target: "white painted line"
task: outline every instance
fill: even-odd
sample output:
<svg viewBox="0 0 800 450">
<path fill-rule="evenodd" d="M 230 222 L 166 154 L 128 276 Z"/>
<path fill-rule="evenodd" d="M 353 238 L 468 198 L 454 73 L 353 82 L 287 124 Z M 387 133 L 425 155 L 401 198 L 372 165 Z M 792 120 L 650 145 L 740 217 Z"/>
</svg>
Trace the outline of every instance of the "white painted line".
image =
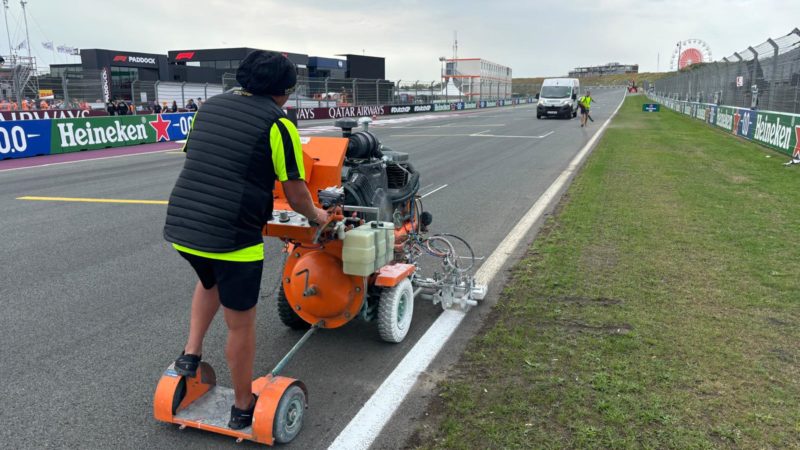
<svg viewBox="0 0 800 450">
<path fill-rule="evenodd" d="M 51 163 L 43 164 L 39 165 L 5 169 L 4 170 L 0 164 L 0 173 L 27 169 L 31 169 L 45 167 L 76 163 L 80 163 L 127 157 L 150 155 L 160 153 L 174 152 L 177 149 L 169 149 L 167 150 L 159 150 L 155 151 L 113 156 L 92 158 L 80 160 Z"/>
<path fill-rule="evenodd" d="M 486 133 L 492 130 L 486 130 L 479 132 L 468 135 L 472 137 L 479 136 L 483 135 L 483 133 Z"/>
<path fill-rule="evenodd" d="M 420 198 L 424 198 L 438 191 L 447 187 L 448 185 L 449 184 L 445 184 L 441 186 L 421 196 Z"/>
<path fill-rule="evenodd" d="M 348 424 L 331 444 L 328 450 L 341 450 L 368 449 L 415 384 L 417 379 L 439 352 L 465 316 L 465 312 L 454 310 L 447 310 L 440 315 Z M 493 279 L 533 225 L 538 221 L 551 203 L 586 157 L 591 149 L 622 105 L 622 101 L 614 112 L 580 151 L 571 161 L 569 165 L 540 197 L 482 265 L 476 274 L 476 281 L 487 284 Z"/>
</svg>

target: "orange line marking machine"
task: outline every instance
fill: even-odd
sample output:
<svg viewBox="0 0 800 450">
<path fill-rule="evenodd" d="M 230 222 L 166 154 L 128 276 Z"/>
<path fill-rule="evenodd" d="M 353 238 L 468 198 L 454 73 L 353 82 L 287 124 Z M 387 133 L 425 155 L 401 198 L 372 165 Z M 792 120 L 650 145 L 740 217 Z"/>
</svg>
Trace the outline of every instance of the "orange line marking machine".
<svg viewBox="0 0 800 450">
<path fill-rule="evenodd" d="M 419 192 L 419 174 L 410 162 L 407 154 L 389 150 L 368 130 L 370 119 L 339 119 L 335 124 L 343 130 L 343 137 L 314 137 L 302 139 L 307 182 L 315 204 L 332 212 L 330 222 L 319 227 L 312 226 L 304 216 L 292 211 L 280 186 L 276 186 L 273 217 L 264 228 L 264 234 L 284 241 L 286 258 L 276 298 L 278 317 L 288 328 L 308 330 L 270 373 L 253 381 L 252 390 L 258 397 L 251 427 L 236 431 L 226 427 L 234 390 L 216 385 L 215 372 L 208 363 L 202 362 L 194 378 L 179 376 L 171 365 L 162 375 L 154 395 L 154 415 L 157 420 L 200 429 L 269 445 L 290 442 L 301 430 L 307 403 L 308 390 L 301 381 L 278 374 L 317 328 L 338 328 L 356 318 L 377 323 L 378 333 L 385 342 L 399 343 L 406 337 L 411 324 L 415 297 L 427 299 L 445 308 L 473 306 L 486 295 L 486 286 L 477 284 L 471 273 L 477 259 L 468 243 L 460 237 L 449 234 L 428 235 L 427 228 L 432 223 L 432 215 L 424 211 Z M 421 259 L 427 255 L 440 262 L 432 277 L 422 276 Z M 353 132 L 360 122 L 366 130 Z"/>
</svg>

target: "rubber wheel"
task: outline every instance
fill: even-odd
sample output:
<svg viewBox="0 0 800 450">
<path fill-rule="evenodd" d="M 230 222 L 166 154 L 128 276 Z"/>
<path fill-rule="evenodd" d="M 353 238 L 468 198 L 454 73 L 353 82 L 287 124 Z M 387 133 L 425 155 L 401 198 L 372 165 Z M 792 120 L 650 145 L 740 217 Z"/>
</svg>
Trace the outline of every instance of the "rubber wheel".
<svg viewBox="0 0 800 450">
<path fill-rule="evenodd" d="M 396 287 L 385 289 L 381 294 L 378 315 L 378 328 L 380 336 L 384 341 L 394 343 L 402 342 L 409 330 L 413 314 L 414 302 L 413 288 L 410 280 L 404 278 Z"/>
<path fill-rule="evenodd" d="M 536 115 L 537 119 L 541 119 L 541 115 L 538 115 L 537 113 L 537 117 Z"/>
<path fill-rule="evenodd" d="M 310 324 L 305 321 L 296 314 L 287 300 L 282 283 L 276 294 L 276 300 L 279 318 L 284 325 L 295 330 L 305 330 L 310 328 Z"/>
<path fill-rule="evenodd" d="M 577 116 L 577 111 L 578 110 L 572 112 L 572 118 L 578 117 Z"/>
<path fill-rule="evenodd" d="M 304 392 L 299 386 L 293 385 L 288 388 L 283 394 L 276 410 L 274 418 L 273 431 L 273 436 L 276 442 L 281 443 L 289 443 L 298 435 L 302 428 L 306 403 L 306 397 Z"/>
</svg>

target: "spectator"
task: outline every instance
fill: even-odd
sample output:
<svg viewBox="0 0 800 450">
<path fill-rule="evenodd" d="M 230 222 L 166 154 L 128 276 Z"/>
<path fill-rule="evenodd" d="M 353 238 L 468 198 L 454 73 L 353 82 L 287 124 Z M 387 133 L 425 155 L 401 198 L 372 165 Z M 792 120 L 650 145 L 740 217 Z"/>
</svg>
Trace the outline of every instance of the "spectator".
<svg viewBox="0 0 800 450">
<path fill-rule="evenodd" d="M 202 101 L 201 97 L 198 97 L 196 103 L 197 108 L 199 109 L 202 105 L 203 103 L 203 99 Z"/>
<path fill-rule="evenodd" d="M 90 108 L 88 102 L 84 101 L 86 100 L 81 100 L 79 103 L 79 108 L 82 110 L 89 110 Z"/>
<path fill-rule="evenodd" d="M 27 98 L 23 98 L 21 102 L 22 110 L 25 111 L 32 109 L 28 99 Z"/>
<path fill-rule="evenodd" d="M 193 99 L 189 99 L 188 102 L 185 107 L 189 112 L 196 112 L 198 108 L 197 109 L 197 105 L 194 103 Z"/>
<path fill-rule="evenodd" d="M 115 104 L 111 101 L 109 100 L 106 105 L 106 109 L 108 113 L 109 116 L 113 116 L 116 115 L 116 108 Z"/>
<path fill-rule="evenodd" d="M 50 109 L 50 105 L 48 103 L 45 99 L 41 99 L 39 107 L 39 109 L 43 110 L 47 110 Z"/>
<path fill-rule="evenodd" d="M 153 107 L 153 113 L 156 114 L 161 114 L 162 110 L 162 109 L 158 102 L 154 102 Z"/>
<path fill-rule="evenodd" d="M 178 111 L 178 109 L 176 101 L 173 101 L 172 104 L 170 111 L 174 113 Z"/>
<path fill-rule="evenodd" d="M 127 115 L 129 113 L 129 109 L 127 104 L 124 100 L 120 99 L 117 104 L 117 114 L 121 116 Z"/>
</svg>

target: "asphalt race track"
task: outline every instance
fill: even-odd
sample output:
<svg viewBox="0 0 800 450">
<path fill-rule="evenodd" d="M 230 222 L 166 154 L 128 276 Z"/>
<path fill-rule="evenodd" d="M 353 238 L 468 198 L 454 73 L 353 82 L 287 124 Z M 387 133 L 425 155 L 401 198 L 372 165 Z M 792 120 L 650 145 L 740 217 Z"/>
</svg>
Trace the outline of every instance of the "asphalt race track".
<svg viewBox="0 0 800 450">
<path fill-rule="evenodd" d="M 4 171 L 10 161 L 0 161 L 0 260 L 4 266 L 0 283 L 0 383 L 0 442 L 7 448 L 207 448 L 234 447 L 234 439 L 196 430 L 177 431 L 177 427 L 157 422 L 152 417 L 152 395 L 162 371 L 181 352 L 187 334 L 190 298 L 196 279 L 190 267 L 161 237 L 166 207 L 158 204 L 92 203 L 18 200 L 23 196 L 153 200 L 166 200 L 184 160 L 182 152 L 161 152 Z M 577 119 L 536 120 L 534 105 L 489 109 L 404 122 L 381 118 L 371 129 L 388 147 L 409 153 L 422 178 L 424 206 L 435 215 L 431 231 L 454 233 L 469 240 L 479 255 L 488 255 L 618 106 L 624 91 L 597 91 L 593 111 L 594 123 L 582 130 Z M 304 429 L 288 449 L 326 448 L 440 313 L 440 307 L 417 300 L 410 334 L 401 345 L 382 343 L 374 324 L 355 321 L 338 330 L 322 330 L 313 336 L 283 373 L 304 381 L 311 391 Z M 280 241 L 268 241 L 259 315 L 256 373 L 267 373 L 301 335 L 279 323 L 271 294 L 280 276 Z M 204 359 L 216 367 L 220 385 L 230 385 L 223 352 L 225 334 L 223 321 L 217 317 L 205 341 Z M 301 123 L 309 135 L 337 135 L 317 122 Z M 262 448 L 250 442 L 237 448 Z"/>
</svg>

